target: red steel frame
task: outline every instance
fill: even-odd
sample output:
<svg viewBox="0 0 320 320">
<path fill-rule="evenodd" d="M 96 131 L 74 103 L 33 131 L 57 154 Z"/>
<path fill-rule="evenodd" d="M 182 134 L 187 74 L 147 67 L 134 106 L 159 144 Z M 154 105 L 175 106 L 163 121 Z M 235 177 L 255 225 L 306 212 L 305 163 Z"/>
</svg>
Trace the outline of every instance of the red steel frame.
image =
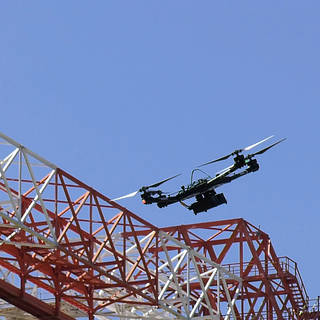
<svg viewBox="0 0 320 320">
<path fill-rule="evenodd" d="M 21 298 L 29 296 L 26 289 L 30 283 L 44 290 L 55 302 L 54 308 L 59 314 L 61 299 L 75 306 L 88 314 L 89 319 L 93 319 L 93 315 L 100 309 L 114 303 L 140 303 L 152 305 L 157 305 L 157 274 L 149 271 L 148 266 L 150 262 L 144 254 L 152 241 L 157 235 L 157 228 L 110 200 L 106 197 L 60 169 L 57 169 L 53 181 L 48 186 L 51 190 L 52 198 L 43 198 L 57 241 L 55 246 L 49 248 L 46 242 L 33 235 L 39 234 L 48 239 L 51 232 L 44 218 L 44 211 L 42 206 L 36 202 L 25 224 L 26 229 L 16 230 L 10 240 L 0 246 L 0 265 L 17 276 L 17 287 L 20 291 L 20 298 L 9 300 L 13 304 L 22 307 Z M 9 212 L 5 215 L 2 210 L 0 233 L 2 238 L 12 234 L 14 226 L 15 213 Z M 35 190 L 33 186 L 21 196 L 22 216 L 34 199 L 28 196 Z M 148 243 L 141 247 L 139 229 L 147 230 L 150 235 Z M 8 300 L 8 295 L 5 284 L 0 283 L 0 294 L 3 299 Z M 135 246 L 135 258 L 128 256 L 126 252 L 131 246 Z M 37 315 L 38 311 L 32 303 L 26 310 Z M 121 240 L 121 248 L 115 242 L 116 236 L 126 234 Z M 104 290 L 105 295 L 100 298 L 94 293 L 98 290 Z M 0 190 L 7 192 L 4 183 L 0 183 Z M 10 188 L 11 194 L 18 197 L 18 192 Z M 38 187 L 45 182 L 46 177 L 38 182 Z M 24 180 L 27 185 L 32 182 Z M 45 312 L 50 313 L 51 307 Z M 30 228 L 34 233 L 28 232 Z M 138 274 L 140 279 L 135 279 Z"/>
<path fill-rule="evenodd" d="M 290 267 L 291 260 L 287 258 L 278 258 L 268 235 L 243 219 L 226 220 L 162 228 L 165 232 L 186 244 L 198 252 L 221 265 L 242 278 L 242 291 L 238 298 L 238 302 L 236 310 L 237 319 L 296 319 L 302 317 L 302 311 L 309 301 L 300 276 L 291 272 Z"/>
<path fill-rule="evenodd" d="M 207 273 L 208 260 L 223 266 L 225 271 L 239 276 L 242 280 L 241 292 L 237 292 L 239 281 L 232 277 L 226 279 L 227 290 L 217 290 L 219 280 L 212 281 L 207 300 L 213 307 L 217 307 L 217 299 L 224 301 L 234 297 L 237 301 L 234 311 L 237 319 L 313 319 L 319 316 L 319 312 L 301 312 L 309 300 L 296 267 L 292 273 L 292 261 L 287 258 L 278 258 L 267 234 L 242 219 L 235 219 L 169 227 L 159 229 L 111 200 L 107 197 L 8 138 L 0 134 L 10 144 L 16 147 L 0 164 L 0 268 L 13 276 L 11 282 L 0 280 L 0 298 L 40 318 L 71 320 L 72 318 L 62 312 L 61 303 L 67 303 L 79 309 L 91 320 L 103 309 L 116 304 L 159 306 L 159 267 L 164 259 L 164 252 L 176 254 L 183 250 L 192 250 L 193 264 L 198 274 Z M 185 283 L 181 289 L 189 291 L 193 297 L 199 297 L 205 284 L 205 279 L 201 286 L 200 282 L 193 282 L 187 290 Z M 35 287 L 54 304 L 50 305 L 36 299 L 30 290 Z M 45 166 L 39 172 L 33 169 L 31 160 Z M 177 270 L 177 274 L 186 272 L 188 266 L 184 261 Z M 184 245 L 170 243 L 162 233 Z M 209 314 L 205 307 L 199 310 L 204 317 Z M 12 169 L 14 161 L 18 161 L 18 172 Z M 164 246 L 160 241 L 168 241 Z"/>
</svg>

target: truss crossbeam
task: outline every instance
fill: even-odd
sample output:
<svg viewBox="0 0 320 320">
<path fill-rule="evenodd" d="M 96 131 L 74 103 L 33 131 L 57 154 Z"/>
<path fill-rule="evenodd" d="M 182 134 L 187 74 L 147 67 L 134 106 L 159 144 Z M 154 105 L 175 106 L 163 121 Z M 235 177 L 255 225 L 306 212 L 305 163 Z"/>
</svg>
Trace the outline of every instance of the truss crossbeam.
<svg viewBox="0 0 320 320">
<path fill-rule="evenodd" d="M 268 235 L 242 219 L 234 219 L 163 228 L 159 229 L 48 161 L 6 136 L 0 133 L 0 298 L 41 319 L 69 320 L 85 315 L 89 320 L 124 319 L 242 319 L 315 319 L 320 310 L 307 309 L 309 300 L 296 264 L 287 257 L 278 258 Z"/>
</svg>

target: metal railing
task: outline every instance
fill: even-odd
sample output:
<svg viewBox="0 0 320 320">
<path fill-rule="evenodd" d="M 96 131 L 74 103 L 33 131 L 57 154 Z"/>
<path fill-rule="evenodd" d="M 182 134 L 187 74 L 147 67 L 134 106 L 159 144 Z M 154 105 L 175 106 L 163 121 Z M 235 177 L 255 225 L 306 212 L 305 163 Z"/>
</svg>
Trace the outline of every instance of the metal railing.
<svg viewBox="0 0 320 320">
<path fill-rule="evenodd" d="M 235 319 L 238 320 L 240 319 L 243 320 L 267 320 L 271 318 L 274 319 L 278 319 L 278 316 L 276 312 L 274 311 L 271 312 L 267 311 L 262 311 L 255 315 L 247 313 L 240 314 L 240 318 Z M 286 310 L 282 312 L 281 317 L 282 320 L 296 320 L 297 318 L 296 314 L 290 310 Z M 234 319 L 231 315 L 230 319 Z M 226 315 L 221 316 L 224 318 L 225 316 Z"/>
<path fill-rule="evenodd" d="M 309 298 L 300 273 L 298 268 L 297 263 L 288 257 L 281 257 L 280 256 L 279 261 L 282 271 L 286 272 L 294 276 L 297 281 L 299 287 L 301 291 L 304 300 L 308 305 Z"/>
<path fill-rule="evenodd" d="M 279 264 L 273 261 L 269 260 L 260 260 L 263 271 L 268 275 L 278 275 L 278 267 L 287 275 L 289 275 L 296 279 L 297 283 L 303 299 L 308 306 L 309 304 L 309 298 L 300 273 L 298 269 L 297 263 L 288 257 L 284 256 L 278 258 Z M 258 267 L 255 263 L 249 262 L 245 262 L 241 265 L 240 263 L 235 263 L 223 265 L 222 266 L 229 271 L 237 275 L 241 276 L 242 273 L 249 268 L 248 277 L 253 276 L 257 276 L 262 275 Z M 241 273 L 241 268 L 243 269 Z"/>
<path fill-rule="evenodd" d="M 311 313 L 316 312 L 320 312 L 320 296 L 318 296 L 318 297 L 314 299 L 310 299 L 308 302 L 308 312 Z"/>
</svg>

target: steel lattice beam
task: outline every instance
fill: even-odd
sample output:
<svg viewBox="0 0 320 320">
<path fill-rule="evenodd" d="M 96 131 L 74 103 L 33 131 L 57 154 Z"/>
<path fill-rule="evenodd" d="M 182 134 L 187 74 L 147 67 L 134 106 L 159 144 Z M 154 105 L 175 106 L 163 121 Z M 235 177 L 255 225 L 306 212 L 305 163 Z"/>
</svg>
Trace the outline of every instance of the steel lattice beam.
<svg viewBox="0 0 320 320">
<path fill-rule="evenodd" d="M 301 277 L 298 276 L 296 264 L 288 258 L 278 258 L 267 234 L 242 219 L 233 219 L 228 220 L 172 227 L 168 227 L 161 229 L 173 237 L 183 242 L 208 258 L 220 264 L 231 272 L 241 277 L 243 281 L 242 291 L 238 298 L 236 310 L 238 319 L 249 319 L 266 317 L 268 319 L 297 319 L 299 313 L 308 302 L 308 297 L 304 289 Z"/>
<path fill-rule="evenodd" d="M 91 317 L 99 310 L 113 303 L 131 303 L 139 297 L 140 304 L 157 305 L 157 293 L 156 289 L 157 273 L 150 273 L 147 266 L 149 262 L 144 253 L 156 235 L 157 228 L 110 200 L 106 197 L 9 138 L 2 135 L 7 152 L 0 164 L 0 243 L 1 249 L 0 266 L 16 276 L 16 285 L 23 294 L 27 294 L 27 288 L 34 286 L 46 292 L 49 298 L 55 300 L 57 309 L 62 299 L 85 312 Z M 142 244 L 139 229 L 148 230 L 148 243 Z M 98 294 L 102 289 L 104 293 L 102 298 Z M 132 235 L 123 237 L 129 231 Z M 121 242 L 116 240 L 121 237 Z"/>
<path fill-rule="evenodd" d="M 180 263 L 187 256 L 191 265 L 196 265 L 198 291 L 202 289 L 203 293 L 185 296 L 185 289 L 178 290 L 178 282 L 182 280 L 178 269 L 165 267 L 160 268 L 160 254 L 166 252 L 166 259 L 174 265 L 176 259 L 170 260 L 171 254 L 167 249 L 167 236 L 157 228 L 119 205 L 108 198 L 6 136 L 0 134 L 6 147 L 6 153 L 0 163 L 0 265 L 6 281 L 10 278 L 10 283 L 22 297 L 44 295 L 51 304 L 48 308 L 48 313 L 53 308 L 58 316 L 63 302 L 79 309 L 91 319 L 96 315 L 102 316 L 111 312 L 119 313 L 114 306 L 121 304 L 125 310 L 135 308 L 138 318 L 142 311 L 150 314 L 152 307 L 161 307 L 171 317 L 177 315 L 182 318 L 194 315 L 200 307 L 211 316 L 219 314 L 216 302 L 214 310 L 211 292 L 209 301 L 207 292 L 215 279 L 224 283 L 222 271 L 217 269 L 217 265 L 190 249 L 185 248 L 183 243 L 172 238 L 176 248 L 186 252 Z M 233 305 L 235 300 L 224 287 L 222 291 L 229 297 L 226 320 L 234 314 Z M 178 293 L 185 308 L 182 313 L 180 307 L 169 301 L 168 295 L 172 296 Z M 174 281 L 165 285 L 159 277 L 160 271 L 162 277 L 174 277 Z M 203 272 L 204 263 L 211 271 Z M 191 309 L 187 308 L 186 299 L 192 300 L 188 305 Z"/>
<path fill-rule="evenodd" d="M 295 262 L 287 258 L 278 258 L 267 234 L 242 219 L 219 221 L 159 229 L 13 140 L 0 133 L 0 274 L 0 296 L 8 302 L 40 318 L 66 319 L 84 316 L 91 319 L 185 319 L 315 319 L 318 311 L 307 312 L 303 307 L 309 301 Z"/>
</svg>

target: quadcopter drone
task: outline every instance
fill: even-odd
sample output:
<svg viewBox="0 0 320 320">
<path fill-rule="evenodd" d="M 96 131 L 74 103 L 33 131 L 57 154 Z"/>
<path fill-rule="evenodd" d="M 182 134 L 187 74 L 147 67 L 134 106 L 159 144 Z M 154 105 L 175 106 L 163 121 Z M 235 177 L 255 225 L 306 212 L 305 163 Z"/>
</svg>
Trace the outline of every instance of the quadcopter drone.
<svg viewBox="0 0 320 320">
<path fill-rule="evenodd" d="M 285 140 L 284 138 L 259 151 L 252 154 L 243 155 L 243 152 L 248 151 L 273 137 L 271 136 L 245 148 L 236 150 L 229 154 L 214 160 L 202 164 L 192 171 L 191 176 L 191 183 L 185 186 L 182 186 L 180 190 L 175 193 L 168 195 L 161 190 L 157 188 L 164 183 L 175 178 L 181 174 L 179 174 L 171 177 L 151 185 L 142 187 L 136 191 L 121 197 L 111 200 L 114 201 L 135 196 L 139 193 L 144 204 L 151 204 L 156 203 L 158 207 L 162 208 L 175 203 L 179 203 L 196 214 L 227 203 L 227 201 L 223 193 L 217 194 L 215 190 L 217 188 L 249 173 L 257 171 L 260 168 L 255 156 L 262 154 L 271 148 Z M 214 177 L 207 176 L 209 177 L 193 181 L 193 175 L 195 171 L 205 172 L 198 168 L 233 157 L 233 164 L 217 173 Z M 195 198 L 195 202 L 188 206 L 184 201 L 191 198 Z"/>
</svg>

